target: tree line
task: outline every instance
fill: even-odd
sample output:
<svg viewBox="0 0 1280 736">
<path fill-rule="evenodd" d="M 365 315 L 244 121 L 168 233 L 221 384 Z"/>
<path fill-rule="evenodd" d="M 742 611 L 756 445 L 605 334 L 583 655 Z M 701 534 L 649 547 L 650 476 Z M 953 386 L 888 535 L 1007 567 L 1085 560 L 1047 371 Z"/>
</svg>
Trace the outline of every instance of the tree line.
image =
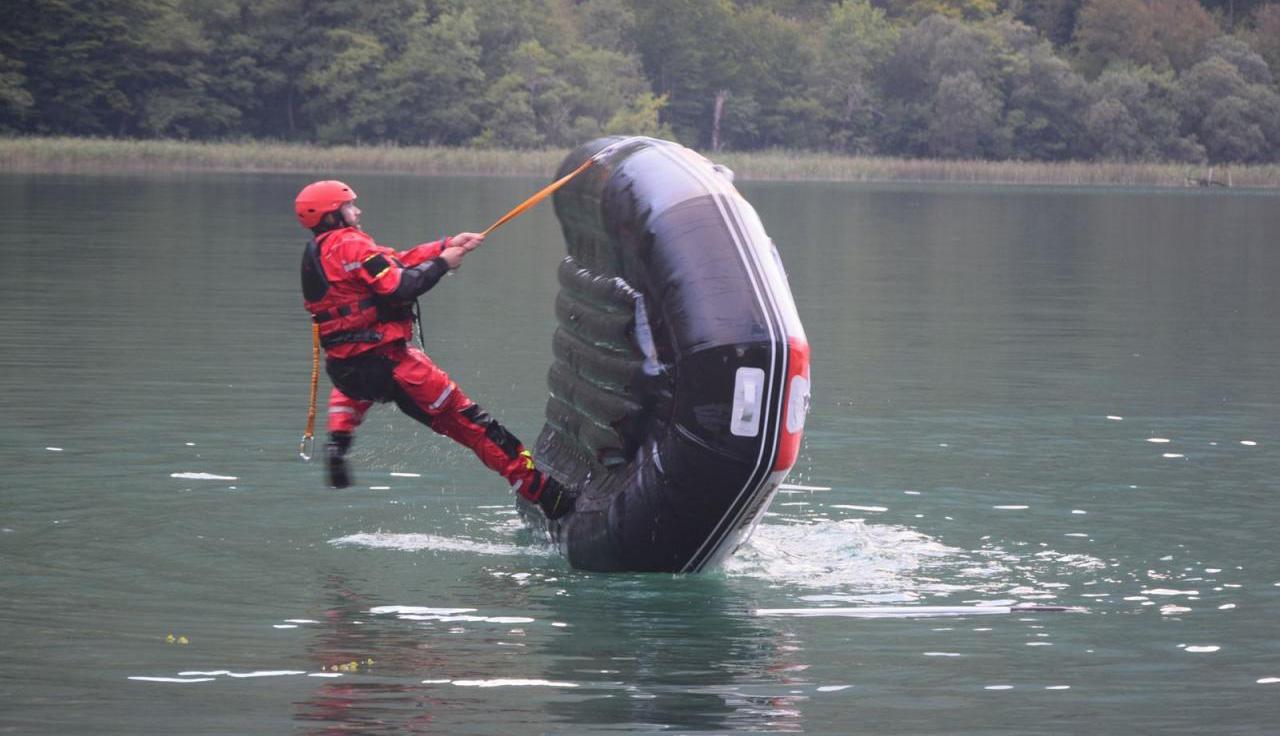
<svg viewBox="0 0 1280 736">
<path fill-rule="evenodd" d="M 1280 3 L 1246 0 L 378 0 L 10 0 L 0 38 L 0 133 L 26 134 L 530 148 L 571 146 L 602 133 L 656 134 L 707 150 L 801 149 L 856 154 L 990 159 L 1257 162 L 1280 161 Z"/>
</svg>

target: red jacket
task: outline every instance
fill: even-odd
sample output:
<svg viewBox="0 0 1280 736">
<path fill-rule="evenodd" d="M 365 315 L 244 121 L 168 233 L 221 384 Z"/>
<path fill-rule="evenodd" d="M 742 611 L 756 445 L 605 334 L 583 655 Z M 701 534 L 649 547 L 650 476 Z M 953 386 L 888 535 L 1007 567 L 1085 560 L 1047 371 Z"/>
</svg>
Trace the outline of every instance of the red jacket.
<svg viewBox="0 0 1280 736">
<path fill-rule="evenodd" d="M 303 257 L 302 276 L 305 307 L 319 325 L 322 343 L 329 358 L 338 359 L 349 358 L 377 347 L 412 338 L 413 330 L 411 307 L 416 297 L 434 285 L 450 269 L 440 256 L 449 239 L 422 244 L 403 252 L 379 245 L 363 231 L 349 227 L 325 232 L 309 243 Z"/>
</svg>

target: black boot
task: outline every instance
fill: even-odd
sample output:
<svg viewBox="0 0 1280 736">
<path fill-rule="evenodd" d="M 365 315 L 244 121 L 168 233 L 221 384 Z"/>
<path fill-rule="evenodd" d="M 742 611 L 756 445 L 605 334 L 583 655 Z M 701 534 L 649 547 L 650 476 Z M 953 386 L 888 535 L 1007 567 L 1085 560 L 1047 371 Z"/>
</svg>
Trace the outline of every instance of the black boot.
<svg viewBox="0 0 1280 736">
<path fill-rule="evenodd" d="M 352 484 L 352 479 L 345 460 L 345 456 L 352 443 L 353 438 L 350 432 L 332 432 L 326 447 L 328 481 L 330 486 L 334 488 L 346 488 Z"/>
<path fill-rule="evenodd" d="M 548 520 L 559 519 L 573 512 L 575 508 L 577 493 L 554 479 L 546 474 L 542 490 L 536 502 Z"/>
</svg>

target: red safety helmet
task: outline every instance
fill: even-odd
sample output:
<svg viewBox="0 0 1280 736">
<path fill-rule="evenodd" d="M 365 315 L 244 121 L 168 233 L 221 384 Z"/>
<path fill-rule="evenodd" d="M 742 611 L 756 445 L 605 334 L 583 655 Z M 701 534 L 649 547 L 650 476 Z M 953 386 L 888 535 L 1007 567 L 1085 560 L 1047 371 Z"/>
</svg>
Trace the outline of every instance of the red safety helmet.
<svg viewBox="0 0 1280 736">
<path fill-rule="evenodd" d="M 295 200 L 295 211 L 303 227 L 310 229 L 316 227 L 325 214 L 336 211 L 344 204 L 357 198 L 355 191 L 343 182 L 335 180 L 324 180 L 309 184 L 300 191 Z"/>
</svg>

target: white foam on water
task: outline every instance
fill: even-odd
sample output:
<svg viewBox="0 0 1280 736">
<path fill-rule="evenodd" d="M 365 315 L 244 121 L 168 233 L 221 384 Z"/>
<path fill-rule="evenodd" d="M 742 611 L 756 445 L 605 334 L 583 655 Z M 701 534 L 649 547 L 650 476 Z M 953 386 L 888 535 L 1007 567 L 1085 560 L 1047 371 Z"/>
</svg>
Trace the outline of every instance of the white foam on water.
<svg viewBox="0 0 1280 736">
<path fill-rule="evenodd" d="M 129 676 L 128 680 L 151 682 L 174 683 L 194 683 L 214 681 L 217 678 L 207 677 L 189 678 L 173 677 Z"/>
<path fill-rule="evenodd" d="M 961 653 L 949 652 L 930 651 L 928 652 L 922 652 L 923 656 L 930 657 L 961 657 Z"/>
<path fill-rule="evenodd" d="M 380 549 L 389 549 L 408 552 L 419 551 L 433 551 L 464 552 L 492 556 L 533 556 L 546 557 L 551 555 L 552 551 L 549 547 L 537 546 L 525 546 L 427 534 L 413 533 L 400 534 L 383 532 L 359 533 L 329 540 L 330 544 L 337 546 L 353 546 Z"/>
<path fill-rule="evenodd" d="M 1248 440 L 1241 440 L 1240 445 L 1252 447 L 1257 446 L 1258 443 L 1256 441 Z"/>
<path fill-rule="evenodd" d="M 1180 453 L 1163 453 L 1162 456 L 1163 458 L 1170 459 L 1185 458 L 1185 455 Z"/>
<path fill-rule="evenodd" d="M 1065 533 L 1064 536 L 1068 537 L 1087 538 L 1089 534 L 1085 533 Z"/>
<path fill-rule="evenodd" d="M 454 623 L 493 623 L 500 624 L 533 623 L 536 619 L 525 617 L 498 616 L 492 617 L 468 614 L 457 614 L 451 615 L 443 614 L 399 614 L 397 617 L 403 620 L 420 621 L 434 621 Z"/>
<path fill-rule="evenodd" d="M 1218 610 L 1229 610 L 1236 609 L 1237 605 L 1233 603 L 1229 603 L 1218 606 Z"/>
<path fill-rule="evenodd" d="M 420 681 L 423 684 L 449 684 L 453 680 L 445 678 L 446 679 L 428 679 Z"/>
<path fill-rule="evenodd" d="M 215 678 L 219 676 L 226 676 L 239 679 L 265 677 L 293 676 L 306 674 L 306 671 L 292 670 L 262 670 L 239 673 L 224 669 L 212 671 L 184 671 L 178 673 L 180 677 L 204 677 Z"/>
<path fill-rule="evenodd" d="M 853 510 L 871 512 L 883 512 L 888 511 L 888 507 L 878 506 L 866 506 L 839 504 L 828 505 L 828 508 L 838 509 Z"/>
<path fill-rule="evenodd" d="M 1145 440 L 1151 443 L 1162 444 L 1169 443 L 1171 440 L 1167 438 L 1156 437 L 1152 437 Z"/>
<path fill-rule="evenodd" d="M 65 448 L 49 446 L 44 448 L 46 450 L 52 452 L 63 452 Z"/>
<path fill-rule="evenodd" d="M 1026 642 L 1024 646 L 1034 647 L 1038 647 L 1053 646 L 1052 642 Z"/>
<path fill-rule="evenodd" d="M 238 476 L 230 476 L 214 474 L 202 472 L 181 472 L 170 474 L 170 478 L 200 480 L 238 480 Z"/>
<path fill-rule="evenodd" d="M 388 605 L 371 608 L 369 612 L 376 615 L 383 614 L 437 615 L 444 616 L 475 612 L 476 608 L 456 608 Z"/>
<path fill-rule="evenodd" d="M 822 486 L 814 486 L 791 484 L 785 484 L 785 483 L 778 486 L 779 490 L 800 491 L 829 491 L 833 488 Z"/>
<path fill-rule="evenodd" d="M 281 629 L 294 629 L 298 628 L 298 625 L 294 624 L 274 624 L 272 628 Z"/>
<path fill-rule="evenodd" d="M 1161 607 L 1160 610 L 1161 615 L 1174 615 L 1192 611 L 1192 608 L 1180 606 L 1170 604 Z"/>
<path fill-rule="evenodd" d="M 1029 509 L 1029 505 L 997 505 L 992 507 L 993 509 L 1002 510 L 1025 510 Z"/>
<path fill-rule="evenodd" d="M 1014 611 L 1009 607 L 983 606 L 864 606 L 860 607 L 829 607 L 809 608 L 757 609 L 752 613 L 757 616 L 785 617 L 908 618 L 951 617 L 959 616 L 1009 614 Z"/>
<path fill-rule="evenodd" d="M 328 678 L 337 678 L 342 677 L 342 673 L 328 673 L 323 672 L 319 673 L 309 673 L 307 677 Z"/>
<path fill-rule="evenodd" d="M 861 594 L 901 591 L 906 587 L 914 587 L 912 580 L 923 567 L 960 556 L 961 550 L 950 548 L 915 530 L 890 525 L 868 525 L 856 518 L 787 524 L 762 524 L 743 547 L 724 563 L 724 572 L 731 576 L 745 576 L 821 589 L 827 591 L 857 588 Z"/>
<path fill-rule="evenodd" d="M 1012 685 L 987 685 L 989 686 L 984 686 L 984 690 L 999 691 L 1006 690 L 1010 690 L 1015 687 Z"/>
<path fill-rule="evenodd" d="M 1067 690 L 1071 689 L 1071 685 L 1056 685 L 1052 686 L 1046 686 L 1044 690 Z"/>
<path fill-rule="evenodd" d="M 492 679 L 460 680 L 453 681 L 454 686 L 487 688 L 498 687 L 559 687 L 574 688 L 579 687 L 577 683 L 539 679 L 509 678 L 496 678 Z"/>
<path fill-rule="evenodd" d="M 388 474 L 392 477 L 411 478 L 418 478 L 422 477 L 420 473 L 402 472 L 391 472 Z"/>
<path fill-rule="evenodd" d="M 905 495 L 910 495 L 917 496 L 921 495 L 921 491 L 908 490 L 904 490 L 903 493 Z"/>
<path fill-rule="evenodd" d="M 1084 515 L 1088 513 L 1086 510 L 1078 509 L 1074 509 L 1070 512 L 1075 515 Z"/>
<path fill-rule="evenodd" d="M 1145 595 L 1170 596 L 1178 596 L 1183 595 L 1192 596 L 1199 595 L 1199 590 L 1182 590 L 1163 588 L 1157 588 L 1153 589 L 1145 589 L 1140 592 Z"/>
<path fill-rule="evenodd" d="M 1280 677 L 1265 677 L 1257 680 L 1256 683 L 1259 684 L 1280 684 Z"/>
<path fill-rule="evenodd" d="M 1107 415 L 1106 418 L 1107 420 L 1116 421 L 1123 421 L 1124 418 L 1122 416 L 1114 415 Z"/>
<path fill-rule="evenodd" d="M 1184 651 L 1195 653 L 1211 653 L 1220 651 L 1221 647 L 1218 645 L 1188 645 Z"/>
<path fill-rule="evenodd" d="M 285 622 L 287 623 L 302 624 L 315 624 L 320 622 L 312 619 L 286 619 Z"/>
<path fill-rule="evenodd" d="M 830 685 L 826 686 L 820 686 L 817 688 L 817 692 L 836 692 L 848 689 L 852 687 L 851 685 Z"/>
</svg>

